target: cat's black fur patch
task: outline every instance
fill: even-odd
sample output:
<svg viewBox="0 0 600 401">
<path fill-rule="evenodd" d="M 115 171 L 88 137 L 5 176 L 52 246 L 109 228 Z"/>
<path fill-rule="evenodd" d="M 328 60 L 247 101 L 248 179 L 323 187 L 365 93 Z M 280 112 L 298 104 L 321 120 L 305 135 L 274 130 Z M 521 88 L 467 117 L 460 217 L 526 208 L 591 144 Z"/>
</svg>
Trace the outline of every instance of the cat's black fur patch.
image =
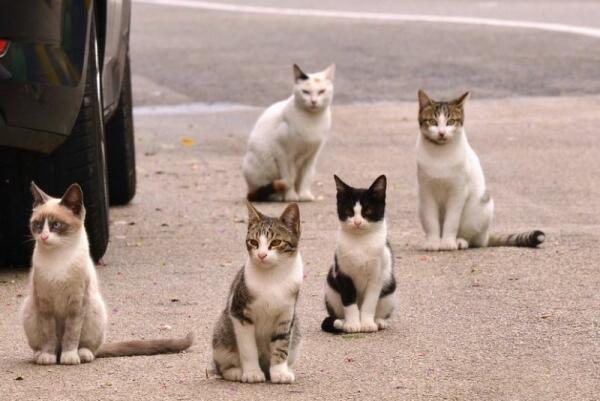
<svg viewBox="0 0 600 401">
<path fill-rule="evenodd" d="M 330 270 L 327 279 L 328 285 L 334 290 L 340 294 L 343 306 L 348 306 L 356 303 L 357 297 L 357 291 L 352 278 L 342 272 L 339 268 L 337 259 L 337 255 L 334 259 L 334 265 Z"/>
<path fill-rule="evenodd" d="M 334 175 L 337 189 L 337 207 L 338 217 L 340 221 L 344 221 L 354 216 L 354 206 L 358 201 L 361 206 L 361 214 L 368 222 L 377 222 L 383 220 L 385 212 L 386 184 L 386 175 L 379 176 L 368 189 L 352 187 L 345 183 L 336 175 Z"/>
</svg>

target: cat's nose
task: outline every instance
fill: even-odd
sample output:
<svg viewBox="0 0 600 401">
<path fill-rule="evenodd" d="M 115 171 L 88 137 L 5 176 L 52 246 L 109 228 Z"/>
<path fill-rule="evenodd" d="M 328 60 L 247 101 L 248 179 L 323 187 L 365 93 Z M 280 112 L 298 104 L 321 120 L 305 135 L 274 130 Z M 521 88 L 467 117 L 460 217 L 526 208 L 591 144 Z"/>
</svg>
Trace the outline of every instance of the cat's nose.
<svg viewBox="0 0 600 401">
<path fill-rule="evenodd" d="M 445 137 L 445 132 L 439 132 L 439 135 L 440 139 L 444 139 Z"/>
<path fill-rule="evenodd" d="M 353 222 L 355 226 L 355 227 L 360 228 L 362 224 L 362 222 L 357 220 L 354 220 Z"/>
<path fill-rule="evenodd" d="M 49 238 L 49 234 L 47 233 L 42 233 L 40 236 L 40 238 L 44 241 L 45 241 Z"/>
<path fill-rule="evenodd" d="M 264 260 L 267 256 L 267 253 L 265 252 L 259 252 L 257 256 L 258 256 L 260 260 Z"/>
</svg>

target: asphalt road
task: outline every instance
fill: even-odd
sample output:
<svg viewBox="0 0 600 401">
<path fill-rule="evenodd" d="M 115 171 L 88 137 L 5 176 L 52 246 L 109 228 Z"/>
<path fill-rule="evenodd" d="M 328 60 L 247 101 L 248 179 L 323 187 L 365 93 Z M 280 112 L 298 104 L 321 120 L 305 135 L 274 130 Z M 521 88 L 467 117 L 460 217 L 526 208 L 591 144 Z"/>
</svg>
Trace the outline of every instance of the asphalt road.
<svg viewBox="0 0 600 401">
<path fill-rule="evenodd" d="M 597 400 L 600 383 L 600 216 L 600 192 L 597 129 L 600 123 L 597 60 L 600 41 L 577 36 L 481 27 L 414 24 L 382 24 L 260 16 L 178 9 L 135 3 L 132 38 L 139 190 L 131 206 L 111 209 L 111 243 L 98 276 L 111 313 L 109 339 L 148 338 L 196 332 L 197 342 L 189 352 L 177 355 L 108 359 L 77 367 L 40 367 L 33 365 L 18 320 L 18 307 L 25 291 L 27 271 L 0 271 L 0 294 L 3 315 L 0 324 L 0 399 L 15 400 L 478 400 Z M 301 205 L 303 232 L 301 247 L 306 272 L 298 313 L 302 321 L 303 345 L 293 386 L 247 385 L 220 381 L 209 372 L 211 329 L 225 302 L 230 281 L 245 259 L 245 227 L 244 184 L 240 169 L 247 134 L 264 105 L 289 94 L 288 65 L 295 61 L 315 69 L 334 60 L 339 65 L 333 131 L 320 161 L 314 189 L 321 201 Z M 422 85 L 435 94 L 450 95 L 471 88 L 475 94 L 467 109 L 467 133 L 480 157 L 497 209 L 494 230 L 503 232 L 539 228 L 548 233 L 548 241 L 538 250 L 508 248 L 432 254 L 418 250 L 422 235 L 416 214 L 416 172 L 413 149 L 417 133 L 414 91 Z M 381 172 L 389 176 L 387 216 L 395 258 L 399 305 L 390 330 L 370 335 L 336 337 L 320 332 L 319 325 L 324 313 L 322 294 L 326 271 L 332 259 L 337 226 L 333 172 L 353 184 L 367 185 Z M 586 9 L 581 25 L 600 8 L 590 1 L 564 6 L 563 21 L 555 3 L 538 1 L 518 5 L 512 1 L 495 6 L 519 19 L 529 16 L 572 24 L 576 4 Z M 398 12 L 408 12 L 390 0 L 373 5 L 329 0 L 321 2 L 252 2 L 262 4 Z M 447 1 L 440 4 L 409 2 L 409 12 L 434 13 L 451 9 L 490 13 L 471 1 Z M 203 106 L 195 103 L 240 103 L 250 108 Z M 280 213 L 284 204 L 259 205 L 266 213 Z M 436 65 L 434 55 L 449 55 L 453 62 Z"/>
</svg>

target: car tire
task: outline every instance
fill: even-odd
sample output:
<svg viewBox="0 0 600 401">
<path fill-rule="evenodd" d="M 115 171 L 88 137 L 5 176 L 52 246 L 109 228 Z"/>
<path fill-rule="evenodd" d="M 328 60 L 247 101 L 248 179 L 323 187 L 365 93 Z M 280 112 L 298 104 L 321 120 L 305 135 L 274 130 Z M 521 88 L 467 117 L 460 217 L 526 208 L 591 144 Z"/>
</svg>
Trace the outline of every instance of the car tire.
<svg viewBox="0 0 600 401">
<path fill-rule="evenodd" d="M 108 177 L 105 152 L 105 137 L 99 67 L 98 46 L 94 21 L 92 22 L 87 62 L 87 69 L 84 96 L 75 124 L 69 137 L 49 158 L 47 167 L 54 172 L 53 177 L 40 177 L 41 188 L 46 183 L 46 179 L 53 179 L 54 183 L 49 185 L 57 196 L 61 196 L 72 183 L 78 183 L 83 190 L 86 213 L 85 225 L 88 236 L 91 257 L 97 262 L 104 254 L 107 248 L 109 239 L 109 216 Z"/>
<path fill-rule="evenodd" d="M 111 205 L 124 205 L 130 202 L 134 197 L 136 190 L 134 127 L 132 109 L 132 91 L 130 61 L 128 54 L 126 61 L 121 91 L 117 108 L 105 126 L 108 172 L 109 199 Z"/>
</svg>

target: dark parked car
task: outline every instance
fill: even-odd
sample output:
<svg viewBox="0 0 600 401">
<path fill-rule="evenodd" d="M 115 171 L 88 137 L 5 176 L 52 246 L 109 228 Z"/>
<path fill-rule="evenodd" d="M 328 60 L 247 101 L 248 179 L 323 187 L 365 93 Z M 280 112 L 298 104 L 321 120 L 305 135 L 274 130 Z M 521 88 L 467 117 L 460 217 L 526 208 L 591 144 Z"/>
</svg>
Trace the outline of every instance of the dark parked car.
<svg viewBox="0 0 600 401">
<path fill-rule="evenodd" d="M 0 267 L 8 264 L 29 265 L 32 246 L 28 226 L 32 200 L 29 187 L 32 180 L 48 194 L 59 197 L 73 181 L 79 183 L 83 190 L 87 212 L 86 223 L 92 256 L 96 261 L 104 255 L 108 242 L 108 206 L 128 203 L 134 196 L 136 185 L 129 52 L 130 0 L 0 0 Z"/>
</svg>

